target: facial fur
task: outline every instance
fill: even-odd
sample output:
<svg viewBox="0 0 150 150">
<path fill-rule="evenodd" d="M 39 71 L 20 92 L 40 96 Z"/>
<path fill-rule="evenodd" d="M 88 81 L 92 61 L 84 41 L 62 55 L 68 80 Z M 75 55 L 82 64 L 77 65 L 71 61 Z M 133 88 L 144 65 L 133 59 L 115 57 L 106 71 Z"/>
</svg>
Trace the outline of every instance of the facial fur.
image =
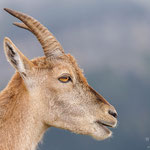
<svg viewBox="0 0 150 150">
<path fill-rule="evenodd" d="M 111 136 L 111 131 L 105 127 L 97 123 L 98 120 L 102 120 L 104 122 L 109 122 L 112 127 L 116 126 L 117 122 L 116 118 L 109 114 L 108 111 L 110 109 L 114 109 L 114 107 L 108 103 L 105 99 L 91 88 L 83 74 L 82 70 L 78 66 L 74 58 L 69 54 L 61 57 L 57 59 L 47 60 L 43 57 L 32 61 L 36 67 L 33 74 L 33 77 L 29 76 L 32 81 L 29 82 L 28 87 L 35 97 L 39 97 L 39 99 L 47 109 L 47 113 L 43 113 L 44 122 L 46 125 L 66 129 L 76 133 L 92 135 L 95 139 L 104 139 Z M 72 80 L 66 83 L 59 82 L 59 77 L 64 75 L 68 75 Z M 40 91 L 36 95 L 34 91 Z"/>
</svg>

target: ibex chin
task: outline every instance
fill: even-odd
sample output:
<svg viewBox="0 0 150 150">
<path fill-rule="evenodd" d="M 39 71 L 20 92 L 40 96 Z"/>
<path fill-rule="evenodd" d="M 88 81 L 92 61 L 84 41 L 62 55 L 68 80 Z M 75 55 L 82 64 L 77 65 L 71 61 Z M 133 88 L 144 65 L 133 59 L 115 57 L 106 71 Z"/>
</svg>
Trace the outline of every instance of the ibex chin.
<svg viewBox="0 0 150 150">
<path fill-rule="evenodd" d="M 22 54 L 9 38 L 4 38 L 4 48 L 7 59 L 12 66 L 16 69 L 16 72 L 7 86 L 0 94 L 0 150 L 34 150 L 41 139 L 45 131 L 50 127 L 55 127 L 65 129 L 75 133 L 89 135 L 98 140 L 102 140 L 111 136 L 112 132 L 106 127 L 116 127 L 117 123 L 117 113 L 114 107 L 109 103 L 89 85 L 81 70 L 78 66 L 74 57 L 69 54 L 65 54 L 63 48 L 49 30 L 33 18 L 25 14 L 6 8 L 4 10 L 21 20 L 24 23 L 13 23 L 17 26 L 29 30 L 36 36 L 43 48 L 45 56 L 30 60 Z"/>
</svg>

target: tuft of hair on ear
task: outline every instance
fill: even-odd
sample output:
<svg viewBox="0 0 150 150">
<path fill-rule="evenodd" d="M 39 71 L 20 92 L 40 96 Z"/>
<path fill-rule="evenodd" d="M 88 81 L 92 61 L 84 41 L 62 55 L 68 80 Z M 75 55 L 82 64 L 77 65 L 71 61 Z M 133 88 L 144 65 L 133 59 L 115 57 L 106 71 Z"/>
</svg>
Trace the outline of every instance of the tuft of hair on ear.
<svg viewBox="0 0 150 150">
<path fill-rule="evenodd" d="M 14 44 L 8 37 L 5 37 L 4 40 L 4 48 L 6 57 L 8 61 L 21 75 L 25 77 L 27 73 L 27 71 L 28 73 L 30 69 L 31 70 L 34 65 L 33 64 L 28 58 L 24 56 Z"/>
<path fill-rule="evenodd" d="M 10 60 L 12 64 L 13 63 L 16 67 L 18 65 L 16 60 L 15 57 L 16 53 L 11 45 L 8 40 L 8 38 L 6 38 L 4 39 L 5 43 L 4 41 L 5 46 L 4 44 L 5 49 L 5 53 L 7 57 L 7 59 L 9 62 Z"/>
</svg>

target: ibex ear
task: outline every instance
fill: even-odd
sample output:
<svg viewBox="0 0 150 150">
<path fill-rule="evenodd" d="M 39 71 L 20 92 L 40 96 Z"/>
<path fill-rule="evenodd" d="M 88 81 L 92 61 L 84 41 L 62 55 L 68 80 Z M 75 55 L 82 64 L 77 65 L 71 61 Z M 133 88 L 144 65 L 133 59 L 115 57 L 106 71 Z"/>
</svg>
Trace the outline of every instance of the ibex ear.
<svg viewBox="0 0 150 150">
<path fill-rule="evenodd" d="M 5 54 L 7 58 L 7 59 L 12 66 L 22 75 L 20 76 L 26 77 L 28 73 L 32 68 L 34 66 L 32 62 L 22 54 L 19 50 L 13 43 L 9 38 L 5 37 L 4 42 L 4 46 Z"/>
</svg>

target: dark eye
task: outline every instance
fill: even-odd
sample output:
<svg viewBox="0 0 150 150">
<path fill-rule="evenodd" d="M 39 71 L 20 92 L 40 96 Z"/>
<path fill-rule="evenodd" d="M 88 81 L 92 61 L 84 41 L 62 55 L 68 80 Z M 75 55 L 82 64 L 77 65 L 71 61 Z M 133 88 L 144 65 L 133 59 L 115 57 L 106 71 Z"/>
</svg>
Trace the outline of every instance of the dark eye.
<svg viewBox="0 0 150 150">
<path fill-rule="evenodd" d="M 63 77 L 59 77 L 58 80 L 63 83 L 67 83 L 67 82 L 71 81 L 71 77 L 69 76 L 61 76 Z"/>
</svg>

